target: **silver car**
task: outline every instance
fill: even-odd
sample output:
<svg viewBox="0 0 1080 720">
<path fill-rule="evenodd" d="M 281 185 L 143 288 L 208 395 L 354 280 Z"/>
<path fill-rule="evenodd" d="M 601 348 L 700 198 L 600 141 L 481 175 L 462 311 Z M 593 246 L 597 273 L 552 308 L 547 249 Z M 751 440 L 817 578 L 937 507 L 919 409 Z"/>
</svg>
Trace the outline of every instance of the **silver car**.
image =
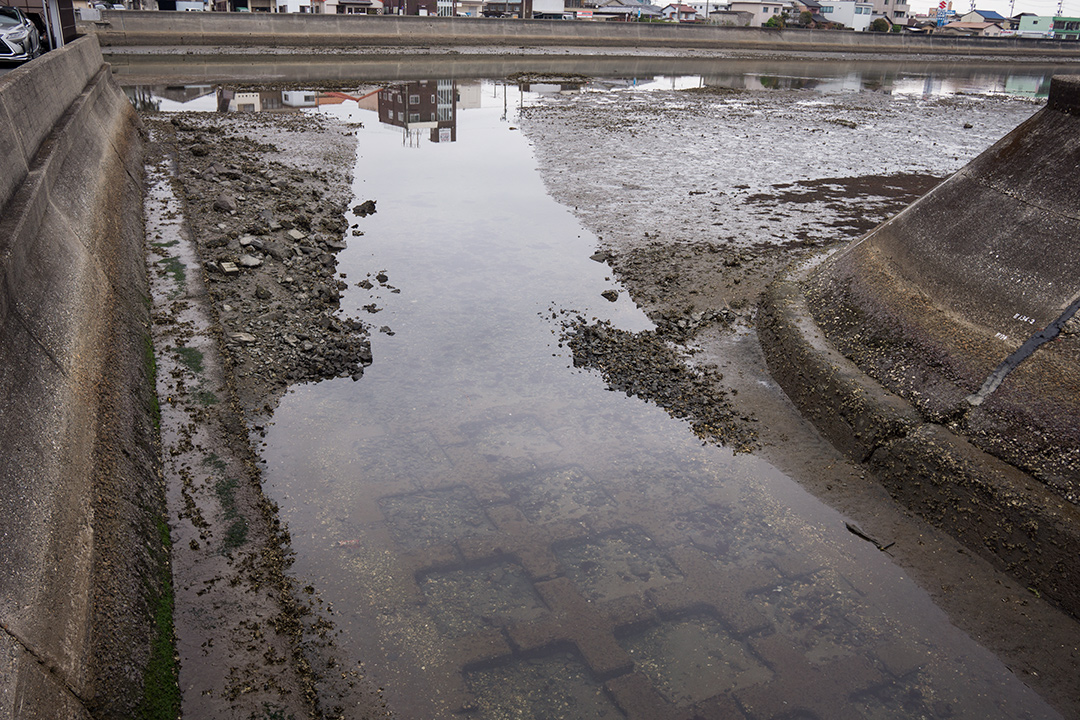
<svg viewBox="0 0 1080 720">
<path fill-rule="evenodd" d="M 0 62 L 22 62 L 33 59 L 41 54 L 42 50 L 39 31 L 32 21 L 25 16 L 22 11 L 15 7 L 0 5 Z"/>
</svg>

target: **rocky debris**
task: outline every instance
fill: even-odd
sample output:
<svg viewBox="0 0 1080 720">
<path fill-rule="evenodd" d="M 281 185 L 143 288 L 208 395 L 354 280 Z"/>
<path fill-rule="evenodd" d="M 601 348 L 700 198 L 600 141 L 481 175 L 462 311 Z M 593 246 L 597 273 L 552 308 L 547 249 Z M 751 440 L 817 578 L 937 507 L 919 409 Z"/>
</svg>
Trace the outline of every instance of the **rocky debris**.
<svg viewBox="0 0 1080 720">
<path fill-rule="evenodd" d="M 364 323 L 339 314 L 339 302 L 346 283 L 337 274 L 337 253 L 346 248 L 345 237 L 351 150 L 347 143 L 322 145 L 319 152 L 334 152 L 336 157 L 319 161 L 308 148 L 291 154 L 265 139 L 272 135 L 276 140 L 294 119 L 262 116 L 243 124 L 214 115 L 193 113 L 172 117 L 169 123 L 176 138 L 179 176 L 197 249 L 203 263 L 208 287 L 242 404 L 252 416 L 270 410 L 289 384 L 343 377 L 358 379 L 373 360 Z M 326 119 L 305 117 L 308 133 Z M 374 200 L 356 206 L 367 214 L 375 213 Z"/>
<path fill-rule="evenodd" d="M 694 433 L 703 440 L 726 446 L 737 452 L 748 452 L 757 448 L 757 432 L 752 428 L 753 418 L 737 413 L 722 385 L 723 376 L 714 366 L 692 367 L 663 330 L 632 332 L 616 328 L 607 321 L 587 322 L 583 316 L 575 316 L 563 322 L 562 339 L 572 351 L 574 367 L 597 369 L 611 389 L 654 402 L 675 417 L 688 420 Z"/>
<path fill-rule="evenodd" d="M 611 302 L 616 302 L 619 296 L 619 292 L 615 290 L 609 290 L 602 291 L 601 296 Z"/>
<path fill-rule="evenodd" d="M 353 213 L 359 217 L 364 217 L 376 213 L 376 201 L 372 200 L 367 200 L 353 208 Z"/>
</svg>

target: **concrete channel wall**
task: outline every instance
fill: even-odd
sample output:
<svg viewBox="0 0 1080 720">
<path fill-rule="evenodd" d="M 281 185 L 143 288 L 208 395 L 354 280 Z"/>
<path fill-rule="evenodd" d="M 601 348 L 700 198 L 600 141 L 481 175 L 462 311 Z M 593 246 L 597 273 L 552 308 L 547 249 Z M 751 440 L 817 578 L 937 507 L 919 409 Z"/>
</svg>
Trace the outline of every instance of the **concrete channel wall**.
<svg viewBox="0 0 1080 720">
<path fill-rule="evenodd" d="M 96 718 L 133 717 L 146 702 L 144 689 L 154 627 L 153 613 L 168 605 L 167 556 L 162 534 L 163 492 L 157 460 L 147 286 L 143 245 L 141 123 L 104 64 L 96 38 L 87 37 L 17 68 L 0 79 L 0 282 L 0 582 L 0 717 Z"/>
<path fill-rule="evenodd" d="M 97 35 L 102 46 L 220 45 L 226 47 L 278 46 L 307 47 L 494 45 L 514 46 L 649 47 L 911 53 L 965 55 L 1002 54 L 1080 57 L 1080 43 L 1048 40 L 944 37 L 797 29 L 784 30 L 650 23 L 593 22 L 392 16 L 180 12 L 102 11 L 100 21 L 82 24 L 82 29 Z"/>
<path fill-rule="evenodd" d="M 1080 617 L 1080 418 L 1080 317 L 1080 257 L 1076 252 L 1076 230 L 1080 220 L 1080 76 L 1054 77 L 1048 105 L 942 184 L 894 218 L 832 256 L 806 276 L 777 283 L 762 301 L 758 328 L 772 375 L 819 430 L 850 457 L 866 464 L 895 497 L 1075 616 Z M 1023 356 L 1040 339 L 1049 340 Z"/>
</svg>

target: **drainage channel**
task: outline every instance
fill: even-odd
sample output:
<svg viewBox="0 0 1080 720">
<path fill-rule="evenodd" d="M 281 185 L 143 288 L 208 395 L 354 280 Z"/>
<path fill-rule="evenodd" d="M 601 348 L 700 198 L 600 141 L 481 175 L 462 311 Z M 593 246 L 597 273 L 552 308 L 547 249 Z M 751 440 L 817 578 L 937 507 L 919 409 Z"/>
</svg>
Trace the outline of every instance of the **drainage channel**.
<svg viewBox="0 0 1080 720">
<path fill-rule="evenodd" d="M 963 633 L 876 547 L 847 531 L 844 519 L 761 458 L 701 443 L 685 423 L 638 399 L 609 391 L 600 377 L 576 369 L 560 338 L 563 310 L 637 332 L 651 325 L 600 264 L 589 259 L 597 240 L 545 193 L 531 149 L 515 125 L 514 108 L 530 100 L 513 87 L 482 82 L 463 100 L 451 80 L 398 88 L 401 106 L 379 115 L 345 103 L 323 111 L 360 121 L 354 203 L 377 199 L 375 215 L 347 215 L 353 231 L 337 261 L 352 285 L 342 300 L 343 312 L 370 317 L 374 362 L 358 381 L 342 379 L 295 387 L 280 401 L 260 447 L 265 487 L 291 529 L 297 578 L 329 602 L 344 650 L 359 659 L 400 717 L 446 718 L 465 715 L 486 718 L 1059 717 L 994 657 Z"/>
</svg>

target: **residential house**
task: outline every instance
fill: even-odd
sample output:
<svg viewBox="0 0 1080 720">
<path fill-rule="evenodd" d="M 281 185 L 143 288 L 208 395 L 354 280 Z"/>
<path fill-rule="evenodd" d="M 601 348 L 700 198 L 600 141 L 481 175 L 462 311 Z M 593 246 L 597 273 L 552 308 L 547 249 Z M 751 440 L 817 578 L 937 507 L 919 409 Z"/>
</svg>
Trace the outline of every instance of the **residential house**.
<svg viewBox="0 0 1080 720">
<path fill-rule="evenodd" d="M 729 5 L 729 12 L 745 12 L 752 13 L 751 27 L 762 27 L 773 17 L 781 17 L 787 3 L 776 0 L 736 0 Z"/>
<path fill-rule="evenodd" d="M 313 12 L 324 14 L 355 14 L 378 15 L 383 13 L 384 6 L 382 0 L 313 0 Z"/>
<path fill-rule="evenodd" d="M 679 22 L 697 22 L 697 12 L 693 7 L 682 4 L 670 4 L 661 8 L 661 15 L 665 20 Z"/>
<path fill-rule="evenodd" d="M 793 0 L 791 14 L 793 20 L 797 20 L 802 17 L 803 13 L 809 13 L 811 22 L 821 25 L 826 24 L 830 22 L 828 18 L 824 17 L 821 13 L 822 4 L 816 0 Z"/>
<path fill-rule="evenodd" d="M 859 31 L 866 31 L 872 19 L 873 11 L 873 2 L 862 2 L 858 0 L 823 0 L 821 8 L 821 15 L 829 21 L 836 24 Z"/>
<path fill-rule="evenodd" d="M 603 0 L 601 4 L 592 10 L 592 17 L 597 20 L 612 21 L 635 21 L 643 19 L 662 19 L 662 9 L 656 6 L 648 4 L 648 0 Z"/>
<path fill-rule="evenodd" d="M 973 9 L 969 12 L 956 19 L 960 22 L 978 22 L 995 23 L 1004 30 L 1010 30 L 1015 28 L 1012 19 L 1006 17 L 995 11 Z"/>
<path fill-rule="evenodd" d="M 1031 38 L 1053 38 L 1053 26 L 1054 18 L 1051 16 L 1041 16 L 1031 13 L 1021 13 L 1018 18 L 1017 34 L 1022 37 Z"/>
<path fill-rule="evenodd" d="M 723 10 L 710 10 L 707 22 L 713 24 L 724 26 L 739 27 L 750 27 L 754 18 L 753 13 L 741 11 Z"/>
<path fill-rule="evenodd" d="M 969 37 L 995 37 L 1002 34 L 1002 27 L 998 23 L 982 22 L 972 22 L 954 21 L 936 30 L 934 35 L 945 35 Z"/>
</svg>

